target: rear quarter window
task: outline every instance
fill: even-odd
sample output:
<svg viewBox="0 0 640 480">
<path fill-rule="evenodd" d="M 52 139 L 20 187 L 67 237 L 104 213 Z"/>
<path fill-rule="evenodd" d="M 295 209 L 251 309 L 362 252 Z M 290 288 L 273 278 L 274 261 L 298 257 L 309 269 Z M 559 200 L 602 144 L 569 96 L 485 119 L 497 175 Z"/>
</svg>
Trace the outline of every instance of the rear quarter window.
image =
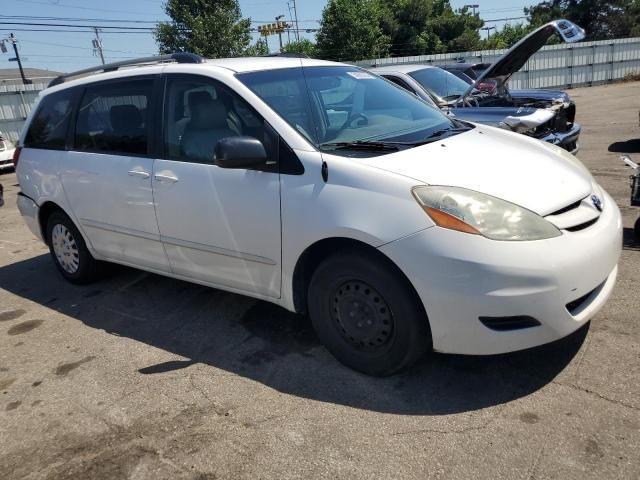
<svg viewBox="0 0 640 480">
<path fill-rule="evenodd" d="M 150 114 L 149 107 L 151 102 L 153 79 L 127 79 L 121 81 L 90 85 L 86 89 L 78 109 L 75 132 L 74 149 L 81 151 L 89 151 L 113 154 L 124 154 L 143 155 L 148 153 L 148 142 L 150 130 Z"/>
<path fill-rule="evenodd" d="M 72 111 L 72 106 L 73 92 L 69 90 L 62 91 L 50 94 L 43 97 L 31 122 L 24 141 L 24 147 L 29 148 L 54 149 L 58 150 L 65 149 L 67 130 Z"/>
</svg>

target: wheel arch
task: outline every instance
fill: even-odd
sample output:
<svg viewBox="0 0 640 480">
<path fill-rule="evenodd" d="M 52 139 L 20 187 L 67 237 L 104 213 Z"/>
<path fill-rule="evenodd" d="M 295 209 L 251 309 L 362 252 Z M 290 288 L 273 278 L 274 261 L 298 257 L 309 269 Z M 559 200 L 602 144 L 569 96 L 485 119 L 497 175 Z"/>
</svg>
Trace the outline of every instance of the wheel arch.
<svg viewBox="0 0 640 480">
<path fill-rule="evenodd" d="M 63 213 L 68 216 L 64 209 L 54 202 L 52 201 L 46 201 L 39 207 L 38 216 L 38 220 L 42 236 L 43 241 L 48 245 L 47 232 L 47 225 L 49 217 L 55 212 L 59 211 Z"/>
<path fill-rule="evenodd" d="M 346 237 L 331 237 L 319 240 L 307 247 L 299 257 L 293 270 L 292 285 L 293 304 L 296 312 L 302 314 L 307 314 L 307 291 L 312 275 L 323 259 L 331 255 L 347 250 L 355 250 L 363 252 L 385 263 L 403 277 L 423 311 L 427 322 L 426 308 L 412 283 L 400 268 L 385 254 L 378 249 L 360 240 Z"/>
</svg>

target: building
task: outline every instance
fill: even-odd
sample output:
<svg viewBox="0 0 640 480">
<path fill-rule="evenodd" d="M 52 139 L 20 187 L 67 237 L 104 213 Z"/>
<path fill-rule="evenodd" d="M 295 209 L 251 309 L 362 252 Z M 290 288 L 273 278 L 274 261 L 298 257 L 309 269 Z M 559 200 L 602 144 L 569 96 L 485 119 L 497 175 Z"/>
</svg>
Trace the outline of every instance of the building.
<svg viewBox="0 0 640 480">
<path fill-rule="evenodd" d="M 48 83 L 61 73 L 53 71 L 31 68 L 24 68 L 25 76 L 34 83 L 24 86 L 18 68 L 11 69 L 0 69 L 0 130 L 6 138 L 15 143 L 18 138 L 23 125 L 36 99 L 39 92 L 47 87 Z"/>
</svg>

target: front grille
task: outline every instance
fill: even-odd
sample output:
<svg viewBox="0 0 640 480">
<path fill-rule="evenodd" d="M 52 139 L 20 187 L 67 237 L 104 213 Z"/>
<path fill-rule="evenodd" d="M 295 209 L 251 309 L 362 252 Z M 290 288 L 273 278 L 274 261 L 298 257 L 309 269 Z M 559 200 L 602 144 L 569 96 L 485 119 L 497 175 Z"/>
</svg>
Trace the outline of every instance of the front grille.
<svg viewBox="0 0 640 480">
<path fill-rule="evenodd" d="M 567 231 L 574 232 L 580 231 L 588 228 L 593 225 L 598 221 L 599 217 L 597 217 L 593 219 L 584 223 L 574 226 L 566 228 Z"/>
<path fill-rule="evenodd" d="M 489 317 L 480 316 L 479 319 L 483 325 L 492 330 L 497 331 L 508 331 L 529 328 L 541 325 L 539 321 L 532 317 L 523 315 L 521 316 Z"/>
<path fill-rule="evenodd" d="M 600 212 L 595 211 L 588 196 L 578 201 L 572 203 L 545 216 L 553 224 L 560 229 L 569 232 L 576 232 L 584 230 L 590 227 L 596 223 L 600 216 Z"/>
<path fill-rule="evenodd" d="M 583 199 L 581 199 L 560 209 L 549 214 L 550 215 L 559 215 L 567 212 L 577 208 L 579 207 Z"/>
</svg>

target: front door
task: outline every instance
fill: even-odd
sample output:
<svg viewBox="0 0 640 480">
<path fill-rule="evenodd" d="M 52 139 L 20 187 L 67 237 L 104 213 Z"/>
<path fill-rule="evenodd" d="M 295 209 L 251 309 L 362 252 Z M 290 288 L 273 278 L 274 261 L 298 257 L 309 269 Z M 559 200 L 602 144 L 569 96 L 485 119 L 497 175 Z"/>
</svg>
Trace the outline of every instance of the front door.
<svg viewBox="0 0 640 480">
<path fill-rule="evenodd" d="M 85 88 L 76 116 L 73 149 L 66 154 L 61 166 L 61 176 L 66 195 L 74 214 L 96 252 L 110 260 L 120 261 L 161 271 L 169 271 L 168 261 L 161 243 L 154 207 L 151 179 L 154 161 L 149 143 L 152 129 L 152 104 L 153 78 L 131 78 L 95 84 Z"/>
<path fill-rule="evenodd" d="M 166 83 L 164 101 L 164 158 L 154 160 L 153 187 L 158 225 L 172 271 L 178 275 L 214 285 L 276 298 L 280 296 L 281 256 L 280 190 L 279 174 L 274 169 L 266 168 L 262 170 L 224 169 L 213 164 L 214 146 L 221 138 L 244 135 L 265 139 L 265 121 L 235 93 L 221 83 L 208 78 L 194 75 L 168 75 Z"/>
</svg>

